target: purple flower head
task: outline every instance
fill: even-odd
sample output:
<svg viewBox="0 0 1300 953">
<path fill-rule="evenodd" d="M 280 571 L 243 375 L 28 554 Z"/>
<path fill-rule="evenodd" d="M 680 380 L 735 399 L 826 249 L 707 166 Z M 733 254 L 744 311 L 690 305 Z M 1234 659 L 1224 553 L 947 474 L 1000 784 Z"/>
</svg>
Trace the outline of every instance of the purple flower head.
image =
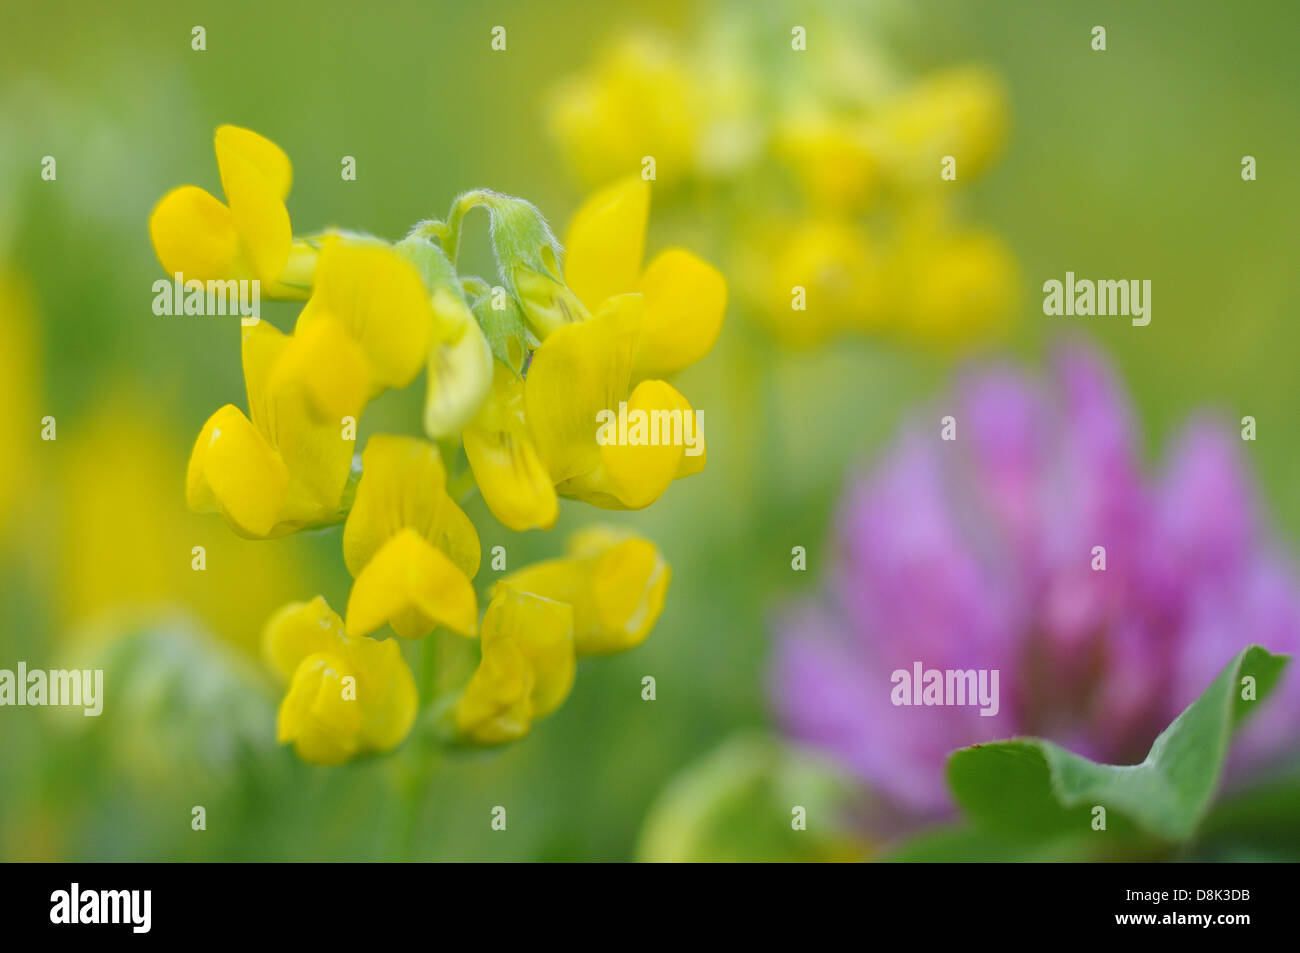
<svg viewBox="0 0 1300 953">
<path fill-rule="evenodd" d="M 1157 734 L 1202 691 L 1240 649 L 1257 642 L 1278 653 L 1300 650 L 1300 597 L 1290 565 L 1272 549 L 1261 528 L 1235 430 L 1197 419 L 1176 439 L 1163 473 L 1148 477 L 1139 466 L 1126 400 L 1099 354 L 1076 344 L 1056 354 L 1051 392 L 1012 368 L 983 369 L 966 377 L 934 420 L 906 430 L 872 473 L 851 486 L 839 512 L 833 569 L 818 596 L 780 613 L 772 692 L 781 722 L 792 735 L 836 755 L 902 811 L 925 817 L 949 810 L 943 767 L 948 753 L 957 747 L 1026 733 L 1046 737 L 1089 757 L 1114 763 L 1140 762 Z M 1295 666 L 1238 740 L 1237 759 L 1259 760 L 1300 742 L 1300 664 Z M 999 672 L 996 715 L 972 703 L 927 705 L 894 675 L 922 670 Z M 941 440 L 939 417 L 955 417 L 956 440 Z"/>
</svg>

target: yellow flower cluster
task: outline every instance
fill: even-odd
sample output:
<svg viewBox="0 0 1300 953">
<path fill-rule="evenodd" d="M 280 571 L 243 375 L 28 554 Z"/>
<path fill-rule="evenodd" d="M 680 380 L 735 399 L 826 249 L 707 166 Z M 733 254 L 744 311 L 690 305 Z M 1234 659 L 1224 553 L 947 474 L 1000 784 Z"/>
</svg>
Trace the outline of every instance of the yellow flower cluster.
<svg viewBox="0 0 1300 953">
<path fill-rule="evenodd" d="M 719 333 L 726 304 L 726 283 L 716 269 L 684 249 L 666 249 L 641 268 L 649 205 L 649 184 L 633 177 L 600 191 L 579 210 L 567 235 L 566 287 L 555 289 L 552 278 L 523 287 L 522 299 L 525 317 L 541 341 L 522 380 L 503 364 L 497 366 L 491 398 L 465 432 L 465 450 L 485 500 L 500 522 L 515 530 L 552 526 L 557 515 L 557 494 L 611 509 L 639 509 L 655 501 L 674 480 L 702 470 L 706 454 L 687 456 L 681 443 L 627 445 L 596 442 L 592 425 L 601 410 L 616 410 L 621 402 L 634 410 L 693 413 L 689 402 L 664 379 L 700 359 L 711 349 Z M 555 320 L 555 290 L 579 320 Z"/>
<path fill-rule="evenodd" d="M 647 636 L 662 609 L 671 572 L 657 548 L 646 540 L 602 527 L 575 534 L 566 556 L 521 569 L 496 582 L 481 621 L 474 581 L 482 556 L 477 530 L 448 488 L 475 482 L 494 515 L 511 530 L 551 527 L 561 496 L 611 510 L 649 506 L 676 479 L 704 469 L 704 453 L 687 454 L 681 442 L 620 443 L 598 440 L 598 420 L 622 407 L 680 416 L 694 411 L 666 378 L 706 355 L 720 333 L 727 287 L 717 270 L 683 248 L 667 248 L 642 267 L 650 188 L 638 178 L 607 188 L 582 207 L 571 226 L 567 261 L 541 214 L 525 201 L 482 190 L 459 197 L 446 221 L 422 222 L 397 244 L 339 231 L 295 239 L 285 204 L 292 177 L 289 159 L 274 143 L 248 130 L 223 125 L 215 136 L 225 204 L 195 185 L 169 192 L 154 209 L 149 228 L 162 267 L 186 281 L 257 281 L 269 297 L 305 301 L 290 334 L 258 319 L 240 330 L 248 413 L 229 403 L 209 417 L 194 444 L 186 479 L 186 500 L 195 511 L 220 513 L 238 535 L 262 539 L 343 522 L 343 558 L 354 580 L 342 620 L 321 598 L 285 606 L 265 626 L 264 652 L 288 688 L 279 712 L 279 738 L 306 760 L 330 765 L 399 745 L 416 720 L 421 700 L 398 640 L 375 638 L 386 625 L 402 640 L 420 640 L 441 627 L 480 643 L 480 663 L 453 709 L 454 730 L 467 741 L 494 744 L 519 738 L 568 696 L 578 657 L 632 649 Z M 355 454 L 358 421 L 367 403 L 386 389 L 407 387 L 426 369 L 425 437 L 376 434 Z M 503 286 L 457 273 L 455 263 L 463 215 L 478 205 L 488 209 Z M 463 472 L 450 479 L 463 442 Z"/>
<path fill-rule="evenodd" d="M 960 223 L 951 196 L 992 166 L 1007 136 L 1006 94 L 996 76 L 975 66 L 947 70 L 914 82 L 892 69 L 843 23 L 830 20 L 809 28 L 801 42 L 818 46 L 815 56 L 792 37 L 790 50 L 774 49 L 767 35 L 749 47 L 729 34 L 704 29 L 698 56 L 653 33 L 633 33 L 610 45 L 590 69 L 565 81 L 551 97 L 551 130 L 578 175 L 592 183 L 648 168 L 681 202 L 722 194 L 719 244 L 733 255 L 729 271 L 749 312 L 781 342 L 794 347 L 816 346 L 843 332 L 890 334 L 911 342 L 949 347 L 978 341 L 1000 332 L 1018 307 L 1021 283 L 1015 258 L 996 234 Z"/>
</svg>

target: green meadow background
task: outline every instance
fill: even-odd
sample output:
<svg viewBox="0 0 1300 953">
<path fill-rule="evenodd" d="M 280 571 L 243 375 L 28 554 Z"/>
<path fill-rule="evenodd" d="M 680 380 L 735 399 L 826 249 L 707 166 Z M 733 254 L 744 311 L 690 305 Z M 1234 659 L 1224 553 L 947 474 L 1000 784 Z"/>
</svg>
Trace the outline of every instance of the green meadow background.
<svg viewBox="0 0 1300 953">
<path fill-rule="evenodd" d="M 803 355 L 770 349 L 733 306 L 716 352 L 681 376 L 680 389 L 707 415 L 709 466 L 644 512 L 611 516 L 656 540 L 674 569 L 666 610 L 649 641 L 628 655 L 582 663 L 572 698 L 523 742 L 491 754 L 414 751 L 331 769 L 305 765 L 273 745 L 277 698 L 255 651 L 260 621 L 280 603 L 321 593 L 341 609 L 349 587 L 337 530 L 263 543 L 236 540 L 217 517 L 192 517 L 183 507 L 183 466 L 199 426 L 222 402 L 244 403 L 236 324 L 219 318 L 155 317 L 151 283 L 161 275 L 145 227 L 153 204 L 171 187 L 190 181 L 220 194 L 211 133 L 221 122 L 249 126 L 281 144 L 295 164 L 289 207 L 299 233 L 336 224 L 394 239 L 468 188 L 487 187 L 529 198 L 561 229 L 583 195 L 544 128 L 544 95 L 625 27 L 644 23 L 685 39 L 711 8 L 684 2 L 226 2 L 208 5 L 124 2 L 9 5 L 0 28 L 0 269 L 30 293 L 29 331 L 1 324 L 6 533 L 0 551 L 0 668 L 102 664 L 109 670 L 103 718 L 32 709 L 0 709 L 0 859 L 629 859 L 650 806 L 676 775 L 734 736 L 770 725 L 765 691 L 770 611 L 785 597 L 818 584 L 835 500 L 853 466 L 867 465 L 904 419 L 944 390 L 952 364 L 890 343 L 851 338 Z M 1292 548 L 1300 538 L 1297 211 L 1300 206 L 1300 9 L 1293 3 L 1000 1 L 838 5 L 917 73 L 972 60 L 998 69 L 1010 89 L 1012 132 L 1003 160 L 964 196 L 968 218 L 999 230 L 1022 261 L 1025 305 L 1009 347 L 1032 365 L 1056 331 L 1088 333 L 1112 354 L 1132 393 L 1151 463 L 1188 413 L 1204 407 L 1257 418 L 1260 438 L 1248 446 L 1271 523 Z M 1069 270 L 1081 276 L 1151 279 L 1152 324 L 1139 330 L 1120 318 L 1044 318 L 1040 284 Z M 570 501 L 552 533 L 510 534 L 476 500 L 470 507 L 485 550 L 505 544 L 512 567 L 561 552 L 566 531 L 609 516 Z M 419 387 L 383 398 L 367 412 L 361 434 L 417 428 Z M 486 222 L 473 221 L 466 254 L 487 269 Z M 732 833 L 758 850 L 766 836 L 759 823 Z M 190 572 L 193 545 L 209 546 L 208 572 Z M 791 546 L 808 547 L 809 572 L 790 571 Z M 1240 180 L 1242 155 L 1258 157 L 1258 182 Z M 489 30 L 507 26 L 508 51 L 489 51 Z M 1108 51 L 1089 50 L 1092 25 L 1107 26 Z M 508 831 L 489 829 L 493 806 L 508 808 Z M 57 418 L 58 440 L 40 441 L 40 418 Z M 340 180 L 341 156 L 356 156 L 357 181 Z M 772 36 L 772 56 L 789 55 L 789 29 Z M 191 26 L 207 28 L 207 51 L 190 50 Z M 789 4 L 774 20 L 799 24 L 805 5 Z M 641 701 L 641 678 L 656 676 L 658 700 Z M 43 155 L 57 158 L 57 181 L 40 180 Z M 207 830 L 191 831 L 192 806 L 206 807 Z M 281 304 L 268 317 L 287 328 L 295 311 Z"/>
</svg>

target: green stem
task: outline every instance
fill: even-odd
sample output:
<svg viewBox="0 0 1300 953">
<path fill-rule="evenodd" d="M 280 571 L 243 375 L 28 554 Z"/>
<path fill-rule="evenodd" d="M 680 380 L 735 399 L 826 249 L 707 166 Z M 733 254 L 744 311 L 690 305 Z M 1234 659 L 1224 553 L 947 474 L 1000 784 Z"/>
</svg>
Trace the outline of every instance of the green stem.
<svg viewBox="0 0 1300 953">
<path fill-rule="evenodd" d="M 454 200 L 445 224 L 445 229 L 441 239 L 444 250 L 452 264 L 456 264 L 459 249 L 461 229 L 465 215 L 474 208 L 481 205 L 489 204 L 496 195 L 490 190 L 479 189 L 463 193 Z"/>
</svg>

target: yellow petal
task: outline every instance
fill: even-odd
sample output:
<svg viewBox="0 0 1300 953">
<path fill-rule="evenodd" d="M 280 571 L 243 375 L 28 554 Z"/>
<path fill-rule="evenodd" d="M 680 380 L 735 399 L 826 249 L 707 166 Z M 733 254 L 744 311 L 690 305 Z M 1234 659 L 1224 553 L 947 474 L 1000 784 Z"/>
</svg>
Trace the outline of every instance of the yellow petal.
<svg viewBox="0 0 1300 953">
<path fill-rule="evenodd" d="M 362 474 L 344 532 L 343 543 L 345 561 L 352 575 L 358 576 L 379 550 L 403 529 L 411 529 L 446 555 L 465 578 L 471 578 L 477 573 L 482 553 L 474 524 L 446 492 L 446 473 L 436 446 L 418 438 L 377 434 L 370 439 L 362 458 Z"/>
<path fill-rule="evenodd" d="M 628 393 L 632 358 L 642 323 L 642 298 L 638 295 L 622 295 L 609 299 L 591 320 L 557 329 L 536 350 L 525 381 L 525 416 L 544 466 L 557 484 L 593 471 L 600 463 L 600 449 L 595 440 L 599 412 L 616 408 Z"/>
<path fill-rule="evenodd" d="M 320 247 L 305 240 L 295 240 L 292 244 L 288 260 L 275 283 L 262 289 L 263 298 L 277 300 L 304 300 L 309 299 L 314 282 L 315 271 L 320 255 Z"/>
<path fill-rule="evenodd" d="M 219 510 L 237 532 L 253 538 L 264 538 L 270 535 L 280 519 L 289 491 L 290 475 L 283 459 L 234 405 L 225 405 L 209 418 L 194 445 L 187 472 L 187 502 L 196 512 Z"/>
<path fill-rule="evenodd" d="M 726 305 L 727 292 L 725 279 L 714 267 L 686 250 L 670 249 L 655 256 L 641 277 L 638 287 L 644 298 L 644 324 L 641 342 L 635 358 L 634 373 L 637 377 L 668 376 L 701 359 L 711 350 L 720 332 Z"/>
<path fill-rule="evenodd" d="M 574 639 L 577 655 L 607 654 L 632 648 L 647 637 L 662 609 L 672 573 L 653 542 L 622 532 L 599 529 L 576 534 L 570 545 L 570 556 L 530 565 L 503 578 L 497 585 L 572 605 L 574 613 Z"/>
<path fill-rule="evenodd" d="M 473 636 L 477 627 L 477 600 L 469 579 L 447 556 L 412 529 L 405 528 L 387 541 L 356 577 L 348 603 L 346 629 L 350 636 L 355 637 L 374 631 L 387 622 L 402 637 L 412 639 L 423 637 L 441 624 L 466 636 Z"/>
<path fill-rule="evenodd" d="M 279 708 L 277 723 L 277 740 L 283 743 L 292 741 L 298 754 L 303 760 L 326 765 L 340 764 L 359 751 L 362 710 L 358 702 L 345 698 L 344 679 L 356 680 L 356 673 L 346 665 L 338 653 L 317 653 L 304 658 L 293 675 L 289 690 Z"/>
<path fill-rule="evenodd" d="M 373 382 L 377 389 L 408 386 L 420 371 L 428 357 L 434 319 L 428 293 L 414 266 L 380 241 L 346 240 L 333 236 L 325 240 L 315 272 L 313 294 L 297 320 L 300 330 L 327 316 L 339 320 L 364 351 L 370 363 Z"/>
<path fill-rule="evenodd" d="M 432 297 L 434 313 L 442 332 L 429 351 L 424 425 L 426 433 L 435 439 L 458 433 L 477 413 L 491 389 L 493 359 L 490 347 L 478 323 L 466 307 L 445 290 L 439 289 Z"/>
<path fill-rule="evenodd" d="M 347 639 L 349 658 L 358 675 L 356 697 L 362 708 L 363 718 L 360 732 L 363 749 L 382 751 L 389 750 L 401 742 L 409 732 L 418 711 L 418 692 L 411 672 L 396 640 Z"/>
<path fill-rule="evenodd" d="M 632 538 L 615 544 L 596 560 L 592 569 L 591 590 L 596 622 L 576 639 L 578 654 L 587 655 L 623 651 L 639 644 L 646 638 L 662 610 L 672 573 L 655 546 L 646 539 Z"/>
<path fill-rule="evenodd" d="M 553 481 L 541 461 L 524 418 L 524 384 L 506 366 L 494 361 L 493 393 L 463 435 L 464 447 L 479 490 L 492 513 L 502 524 L 515 531 L 552 527 L 558 515 L 558 503 Z"/>
<path fill-rule="evenodd" d="M 309 602 L 288 604 L 271 618 L 264 633 L 264 649 L 272 665 L 291 685 L 280 711 L 278 731 L 280 741 L 293 741 L 301 758 L 319 763 L 336 764 L 359 752 L 390 750 L 405 738 L 415 718 L 419 699 L 414 681 L 396 642 L 347 637 L 337 614 L 319 596 Z"/>
<path fill-rule="evenodd" d="M 612 441 L 603 443 L 600 449 L 602 462 L 615 494 L 626 508 L 637 509 L 647 506 L 660 496 L 677 475 L 684 457 L 686 426 L 695 427 L 690 421 L 691 407 L 671 386 L 662 381 L 643 381 L 636 388 L 627 402 L 628 444 L 619 443 L 617 433 Z"/>
<path fill-rule="evenodd" d="M 352 431 L 339 421 L 321 420 L 310 409 L 301 388 L 273 388 L 270 382 L 276 377 L 277 365 L 286 355 L 291 340 L 265 321 L 242 329 L 242 358 L 251 420 L 270 446 L 278 452 L 289 472 L 291 480 L 281 519 L 296 525 L 333 518 L 337 512 L 350 469 L 354 443 L 348 436 Z"/>
<path fill-rule="evenodd" d="M 214 135 L 219 167 L 224 159 L 236 154 L 252 167 L 282 201 L 287 199 L 292 183 L 292 166 L 287 154 L 272 141 L 249 129 L 227 124 L 219 127 Z"/>
<path fill-rule="evenodd" d="M 570 226 L 565 264 L 565 280 L 589 309 L 597 309 L 609 297 L 635 291 L 642 260 L 649 207 L 649 184 L 639 177 L 634 176 L 622 180 L 594 195 L 579 209 Z"/>
<path fill-rule="evenodd" d="M 248 130 L 232 126 L 222 126 L 216 131 L 215 146 L 222 183 L 233 218 L 243 257 L 263 284 L 270 285 L 276 281 L 288 261 L 292 244 L 292 230 L 288 212 L 284 202 L 291 180 L 289 161 L 282 151 L 268 140 Z"/>
<path fill-rule="evenodd" d="M 517 739 L 527 734 L 531 726 L 531 693 L 533 681 L 532 669 L 519 646 L 511 639 L 497 639 L 484 644 L 481 661 L 455 708 L 454 718 L 458 733 L 481 744 L 499 744 Z"/>
<path fill-rule="evenodd" d="M 296 602 L 285 605 L 268 620 L 263 633 L 263 651 L 272 668 L 284 679 L 290 679 L 301 661 L 309 655 L 337 648 L 343 636 L 343 622 L 320 595 L 308 602 Z"/>
<path fill-rule="evenodd" d="M 510 639 L 518 645 L 533 673 L 530 695 L 531 717 L 536 718 L 549 714 L 559 707 L 571 691 L 576 669 L 574 642 L 574 611 L 570 604 L 507 588 L 498 590 L 484 615 L 482 637 L 485 648 L 496 639 Z"/>
<path fill-rule="evenodd" d="M 230 209 L 206 191 L 195 186 L 182 186 L 166 194 L 155 207 L 149 220 L 149 230 L 155 251 L 164 270 L 170 275 L 181 273 L 185 280 L 224 280 L 239 277 L 237 260 L 239 252 L 238 238 Z"/>
<path fill-rule="evenodd" d="M 323 319 L 292 335 L 275 364 L 267 384 L 271 391 L 291 394 L 296 390 L 318 421 L 341 427 L 344 417 L 358 418 L 370 392 L 369 365 L 364 353 L 337 320 Z"/>
</svg>

